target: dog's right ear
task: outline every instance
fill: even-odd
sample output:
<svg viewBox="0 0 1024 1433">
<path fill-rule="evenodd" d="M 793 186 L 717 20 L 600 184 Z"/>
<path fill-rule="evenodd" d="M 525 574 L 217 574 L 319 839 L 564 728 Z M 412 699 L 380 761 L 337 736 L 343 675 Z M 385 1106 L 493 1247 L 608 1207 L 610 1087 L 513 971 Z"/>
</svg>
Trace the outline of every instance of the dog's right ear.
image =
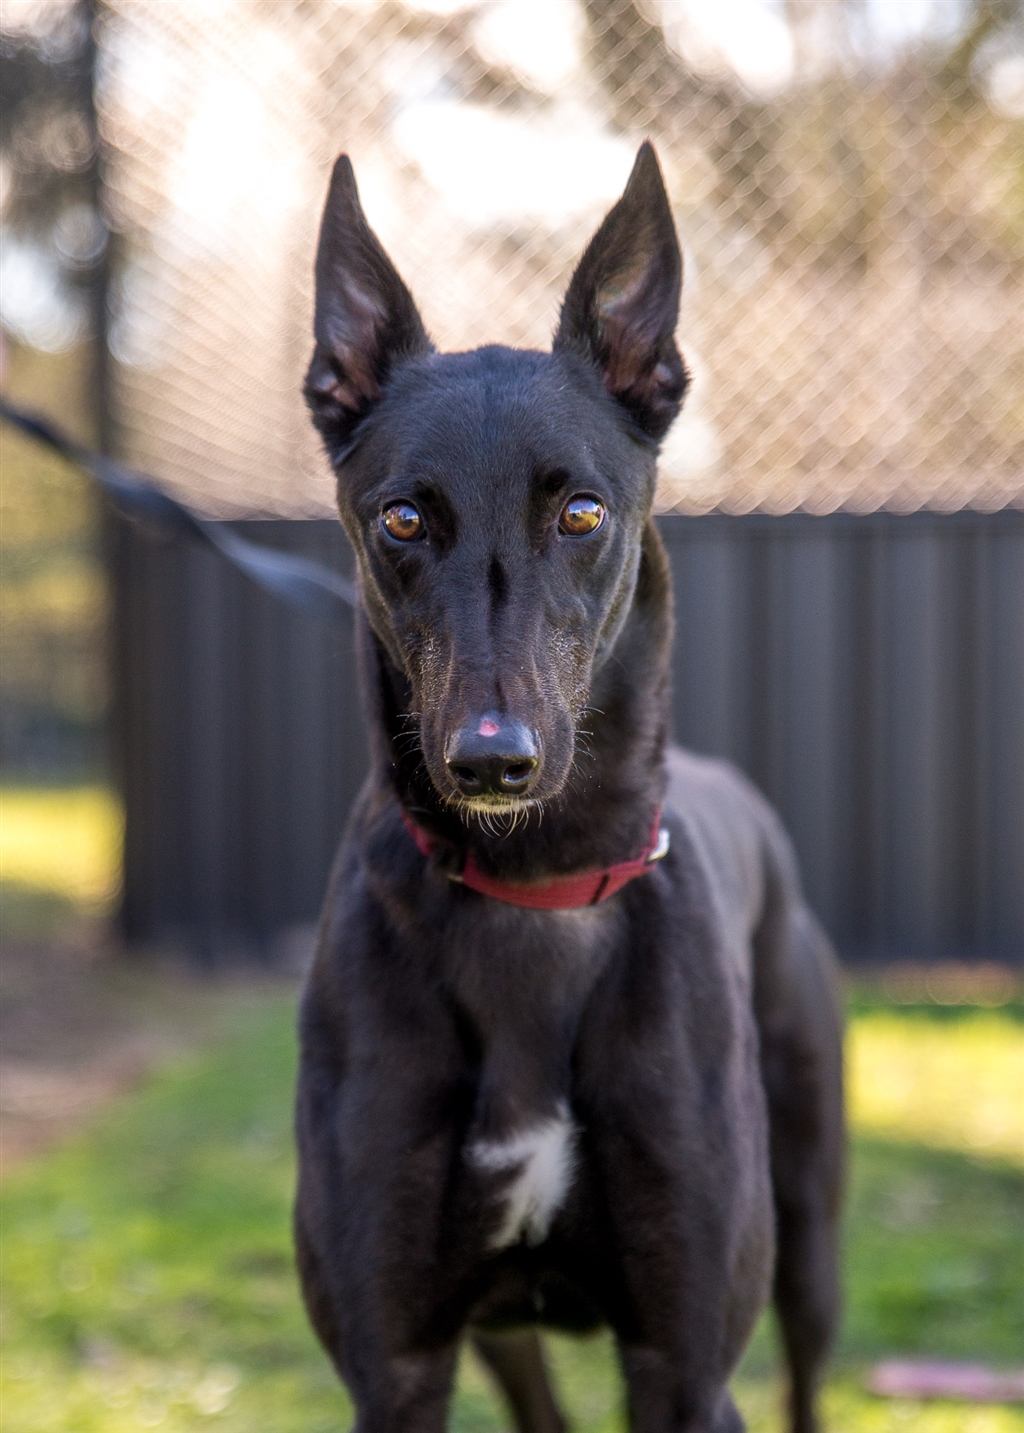
<svg viewBox="0 0 1024 1433">
<path fill-rule="evenodd" d="M 397 360 L 433 349 L 411 295 L 363 215 L 351 162 L 345 154 L 335 162 L 322 221 L 315 268 L 315 350 L 305 379 L 304 396 L 334 464 L 340 462 L 349 447 L 358 424 L 380 396 L 389 372 Z"/>
</svg>

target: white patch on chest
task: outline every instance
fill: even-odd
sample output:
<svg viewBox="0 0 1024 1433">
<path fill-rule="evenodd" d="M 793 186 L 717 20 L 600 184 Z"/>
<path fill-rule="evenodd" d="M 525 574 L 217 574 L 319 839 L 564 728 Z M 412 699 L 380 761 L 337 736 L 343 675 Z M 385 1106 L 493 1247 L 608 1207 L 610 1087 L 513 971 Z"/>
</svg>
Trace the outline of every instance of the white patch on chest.
<svg viewBox="0 0 1024 1433">
<path fill-rule="evenodd" d="M 505 1206 L 503 1219 L 491 1242 L 494 1249 L 506 1248 L 523 1236 L 534 1246 L 543 1241 L 572 1181 L 575 1131 L 567 1109 L 562 1108 L 558 1114 L 504 1140 L 476 1142 L 467 1152 L 470 1162 L 484 1172 L 509 1174 L 511 1182 L 501 1191 Z"/>
</svg>

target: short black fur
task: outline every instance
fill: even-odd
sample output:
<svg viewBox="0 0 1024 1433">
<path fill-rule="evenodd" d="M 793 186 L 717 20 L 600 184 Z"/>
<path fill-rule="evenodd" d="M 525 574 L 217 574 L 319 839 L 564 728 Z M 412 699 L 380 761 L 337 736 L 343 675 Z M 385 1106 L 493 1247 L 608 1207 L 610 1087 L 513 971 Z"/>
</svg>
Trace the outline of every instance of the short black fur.
<svg viewBox="0 0 1024 1433">
<path fill-rule="evenodd" d="M 467 1329 L 507 1395 L 521 1433 L 559 1433 L 564 1426 L 546 1377 L 537 1326 L 613 1329 L 619 1348 L 633 1433 L 732 1433 L 743 1426 L 727 1384 L 762 1307 L 773 1290 L 790 1371 L 793 1433 L 815 1429 L 814 1399 L 837 1318 L 836 1247 L 843 1151 L 840 1027 L 828 944 L 803 902 L 790 849 L 773 811 L 736 771 L 667 747 L 672 597 L 666 559 L 651 517 L 657 445 L 680 408 L 687 376 L 674 342 L 681 274 L 678 243 L 653 149 L 644 144 L 625 192 L 588 247 L 568 289 L 552 352 L 435 353 L 409 294 L 363 217 L 347 159 L 335 166 L 317 261 L 316 346 L 305 393 L 338 475 L 339 510 L 358 557 L 360 665 L 371 737 L 371 768 L 338 857 L 301 1015 L 296 1242 L 309 1315 L 354 1398 L 359 1433 L 441 1433 L 458 1347 Z M 483 896 L 453 880 L 470 849 L 480 869 L 506 882 L 537 882 L 630 859 L 644 848 L 659 805 L 672 842 L 667 856 L 599 907 L 539 912 Z M 604 516 L 590 535 L 569 536 L 559 515 L 581 494 Z M 381 517 L 396 502 L 414 506 L 423 524 L 412 541 L 395 540 Z M 403 812 L 433 839 L 437 855 L 425 860 L 403 823 Z"/>
</svg>

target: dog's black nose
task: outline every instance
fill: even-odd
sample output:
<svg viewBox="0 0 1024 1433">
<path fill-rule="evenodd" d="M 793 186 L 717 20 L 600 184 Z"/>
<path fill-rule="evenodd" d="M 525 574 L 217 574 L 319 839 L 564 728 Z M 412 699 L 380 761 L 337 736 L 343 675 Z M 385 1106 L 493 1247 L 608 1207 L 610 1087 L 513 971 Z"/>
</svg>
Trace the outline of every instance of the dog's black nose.
<svg viewBox="0 0 1024 1433">
<path fill-rule="evenodd" d="M 450 739 L 446 746 L 446 760 L 449 772 L 461 792 L 469 797 L 493 794 L 523 796 L 533 783 L 540 766 L 540 745 L 538 737 L 521 723 L 505 720 L 498 716 L 484 716 L 465 726 Z"/>
</svg>

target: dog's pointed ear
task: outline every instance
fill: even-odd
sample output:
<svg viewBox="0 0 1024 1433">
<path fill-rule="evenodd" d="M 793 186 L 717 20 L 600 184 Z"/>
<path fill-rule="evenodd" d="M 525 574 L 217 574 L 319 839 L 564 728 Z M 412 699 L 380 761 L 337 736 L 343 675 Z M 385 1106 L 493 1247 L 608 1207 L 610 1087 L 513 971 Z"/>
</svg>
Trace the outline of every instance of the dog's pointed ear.
<svg viewBox="0 0 1024 1433">
<path fill-rule="evenodd" d="M 673 219 L 655 152 L 649 141 L 643 142 L 622 197 L 610 211 L 583 254 L 566 293 L 553 348 L 578 352 L 598 365 L 607 391 L 628 410 L 645 434 L 660 441 L 678 413 L 689 379 L 674 340 L 681 288 L 682 261 Z"/>
<path fill-rule="evenodd" d="M 334 462 L 340 461 L 350 443 L 356 426 L 380 396 L 391 368 L 398 361 L 433 349 L 411 295 L 364 216 L 352 167 L 346 154 L 335 162 L 321 225 L 315 269 L 314 354 L 306 376 L 303 394 Z"/>
</svg>

